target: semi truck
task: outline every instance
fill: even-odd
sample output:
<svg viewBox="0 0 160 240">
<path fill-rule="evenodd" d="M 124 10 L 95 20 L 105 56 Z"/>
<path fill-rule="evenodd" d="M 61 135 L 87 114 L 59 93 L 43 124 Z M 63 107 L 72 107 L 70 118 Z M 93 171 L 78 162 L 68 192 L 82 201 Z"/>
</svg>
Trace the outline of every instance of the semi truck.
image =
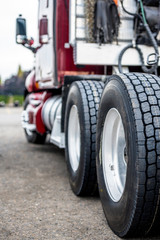
<svg viewBox="0 0 160 240">
<path fill-rule="evenodd" d="M 43 0 L 39 0 L 38 23 L 38 43 L 35 47 L 34 40 L 27 37 L 26 28 L 26 20 L 20 15 L 16 21 L 16 42 L 31 50 L 35 56 L 35 65 L 25 81 L 24 108 L 22 115 L 22 124 L 28 143 L 43 144 L 48 134 L 50 142 L 61 148 L 65 148 L 65 156 L 71 188 L 76 196 L 82 196 L 99 194 L 106 219 L 113 232 L 120 237 L 136 237 L 159 233 L 160 209 L 160 76 L 159 60 L 160 40 L 160 0 Z"/>
</svg>

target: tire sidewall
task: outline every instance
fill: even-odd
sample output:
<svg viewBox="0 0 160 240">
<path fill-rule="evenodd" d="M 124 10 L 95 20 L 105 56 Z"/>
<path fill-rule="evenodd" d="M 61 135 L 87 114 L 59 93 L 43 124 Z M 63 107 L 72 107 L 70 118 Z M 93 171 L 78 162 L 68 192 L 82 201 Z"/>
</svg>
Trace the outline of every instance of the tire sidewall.
<svg viewBox="0 0 160 240">
<path fill-rule="evenodd" d="M 136 197 L 136 187 L 137 177 L 136 166 L 137 162 L 136 155 L 136 144 L 135 125 L 133 113 L 130 100 L 126 88 L 122 82 L 118 81 L 113 78 L 106 86 L 102 95 L 100 106 L 100 110 L 98 118 L 97 137 L 97 154 L 97 171 L 99 187 L 100 195 L 104 211 L 109 224 L 112 230 L 117 234 L 123 236 L 129 227 L 132 221 L 132 218 L 135 207 Z M 106 187 L 103 173 L 102 158 L 102 144 L 103 128 L 106 116 L 108 112 L 112 108 L 116 108 L 121 116 L 124 128 L 127 148 L 127 153 L 129 157 L 127 168 L 127 172 L 125 188 L 123 194 L 121 198 L 118 202 L 114 202 L 110 197 L 107 191 Z"/>
<path fill-rule="evenodd" d="M 90 158 L 89 157 L 89 152 L 87 152 L 87 148 L 88 150 L 90 146 L 88 146 L 89 142 L 87 140 L 90 134 L 89 130 L 87 131 L 85 122 L 86 122 L 83 106 L 83 101 L 78 85 L 78 83 L 73 83 L 70 88 L 68 99 L 66 107 L 65 126 L 65 131 L 66 147 L 65 151 L 67 166 L 69 174 L 69 178 L 70 182 L 73 192 L 78 196 L 81 190 L 84 178 L 85 172 L 85 168 L 87 163 L 86 159 Z M 80 159 L 78 169 L 74 172 L 71 166 L 69 154 L 68 143 L 68 127 L 69 117 L 70 111 L 73 105 L 76 105 L 78 112 L 79 121 L 80 127 L 80 145 L 81 143 L 80 150 Z"/>
</svg>

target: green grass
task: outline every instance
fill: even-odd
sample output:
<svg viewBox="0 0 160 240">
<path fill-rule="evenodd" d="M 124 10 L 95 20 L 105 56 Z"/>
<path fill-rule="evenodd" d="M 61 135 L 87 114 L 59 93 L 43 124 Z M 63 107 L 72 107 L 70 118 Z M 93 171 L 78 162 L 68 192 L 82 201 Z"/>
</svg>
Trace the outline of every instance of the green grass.
<svg viewBox="0 0 160 240">
<path fill-rule="evenodd" d="M 3 101 L 6 103 L 8 103 L 9 99 L 9 96 L 1 95 L 0 96 L 0 102 Z"/>
<path fill-rule="evenodd" d="M 0 95 L 0 103 L 2 101 L 6 102 L 4 103 L 7 104 L 11 103 L 11 104 L 15 102 L 15 101 L 19 101 L 19 104 L 22 105 L 23 105 L 24 97 L 20 95 L 14 95 L 8 96 L 4 95 Z"/>
<path fill-rule="evenodd" d="M 13 101 L 14 101 L 18 100 L 21 106 L 22 104 L 23 106 L 24 98 L 24 97 L 19 95 L 14 95 L 13 97 Z"/>
</svg>

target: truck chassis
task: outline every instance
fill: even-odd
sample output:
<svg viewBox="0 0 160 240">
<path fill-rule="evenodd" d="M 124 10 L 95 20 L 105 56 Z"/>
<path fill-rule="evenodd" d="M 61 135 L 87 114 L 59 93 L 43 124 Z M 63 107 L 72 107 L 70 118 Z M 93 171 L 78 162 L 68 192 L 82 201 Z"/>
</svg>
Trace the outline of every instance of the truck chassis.
<svg viewBox="0 0 160 240">
<path fill-rule="evenodd" d="M 26 80 L 25 99 L 24 110 L 22 114 L 22 124 L 28 142 L 41 144 L 45 142 L 46 135 L 50 133 L 50 141 L 60 148 L 65 148 L 65 154 L 70 184 L 73 191 L 77 196 L 95 195 L 99 192 L 104 212 L 109 225 L 115 234 L 121 237 L 135 237 L 159 232 L 160 206 L 160 92 L 158 35 L 155 37 L 148 24 L 145 20 L 144 9 L 147 18 L 147 11 L 151 10 L 156 12 L 160 6 L 156 0 L 152 4 L 139 0 L 110 1 L 100 0 L 96 1 L 82 0 L 39 1 L 39 46 L 35 48 L 31 46 L 31 40 L 26 39 L 25 20 L 21 17 L 17 19 L 17 42 L 32 50 L 36 56 L 36 65 Z M 120 20 L 117 24 L 119 31 L 114 33 L 113 39 L 107 41 L 106 31 L 102 16 L 97 14 L 104 12 L 96 10 L 101 6 L 110 6 Z M 151 46 L 145 44 L 139 45 L 135 36 L 135 24 L 141 26 L 139 34 L 146 31 L 151 40 Z M 96 18 L 100 25 L 96 30 L 96 38 L 93 32 L 95 16 L 100 16 Z M 151 7 L 147 10 L 144 6 Z M 147 62 L 151 67 L 147 67 Z"/>
</svg>

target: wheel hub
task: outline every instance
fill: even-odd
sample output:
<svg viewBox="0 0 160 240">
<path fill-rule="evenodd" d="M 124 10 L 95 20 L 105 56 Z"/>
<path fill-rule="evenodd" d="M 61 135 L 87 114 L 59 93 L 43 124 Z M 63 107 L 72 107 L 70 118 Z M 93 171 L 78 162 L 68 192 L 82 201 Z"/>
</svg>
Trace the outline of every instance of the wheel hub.
<svg viewBox="0 0 160 240">
<path fill-rule="evenodd" d="M 109 194 L 111 198 L 114 202 L 118 202 L 122 196 L 124 191 L 126 181 L 127 165 L 128 160 L 127 156 L 127 152 L 125 136 L 124 129 L 121 117 L 119 112 L 115 108 L 111 108 L 113 109 L 110 109 L 106 117 L 104 124 L 102 140 L 102 161 L 104 177 L 106 187 Z"/>
<path fill-rule="evenodd" d="M 80 126 L 79 121 L 78 110 L 76 105 L 73 105 L 70 111 L 68 126 L 68 146 L 70 161 L 71 166 L 73 171 L 76 172 L 79 166 L 80 158 Z"/>
</svg>

